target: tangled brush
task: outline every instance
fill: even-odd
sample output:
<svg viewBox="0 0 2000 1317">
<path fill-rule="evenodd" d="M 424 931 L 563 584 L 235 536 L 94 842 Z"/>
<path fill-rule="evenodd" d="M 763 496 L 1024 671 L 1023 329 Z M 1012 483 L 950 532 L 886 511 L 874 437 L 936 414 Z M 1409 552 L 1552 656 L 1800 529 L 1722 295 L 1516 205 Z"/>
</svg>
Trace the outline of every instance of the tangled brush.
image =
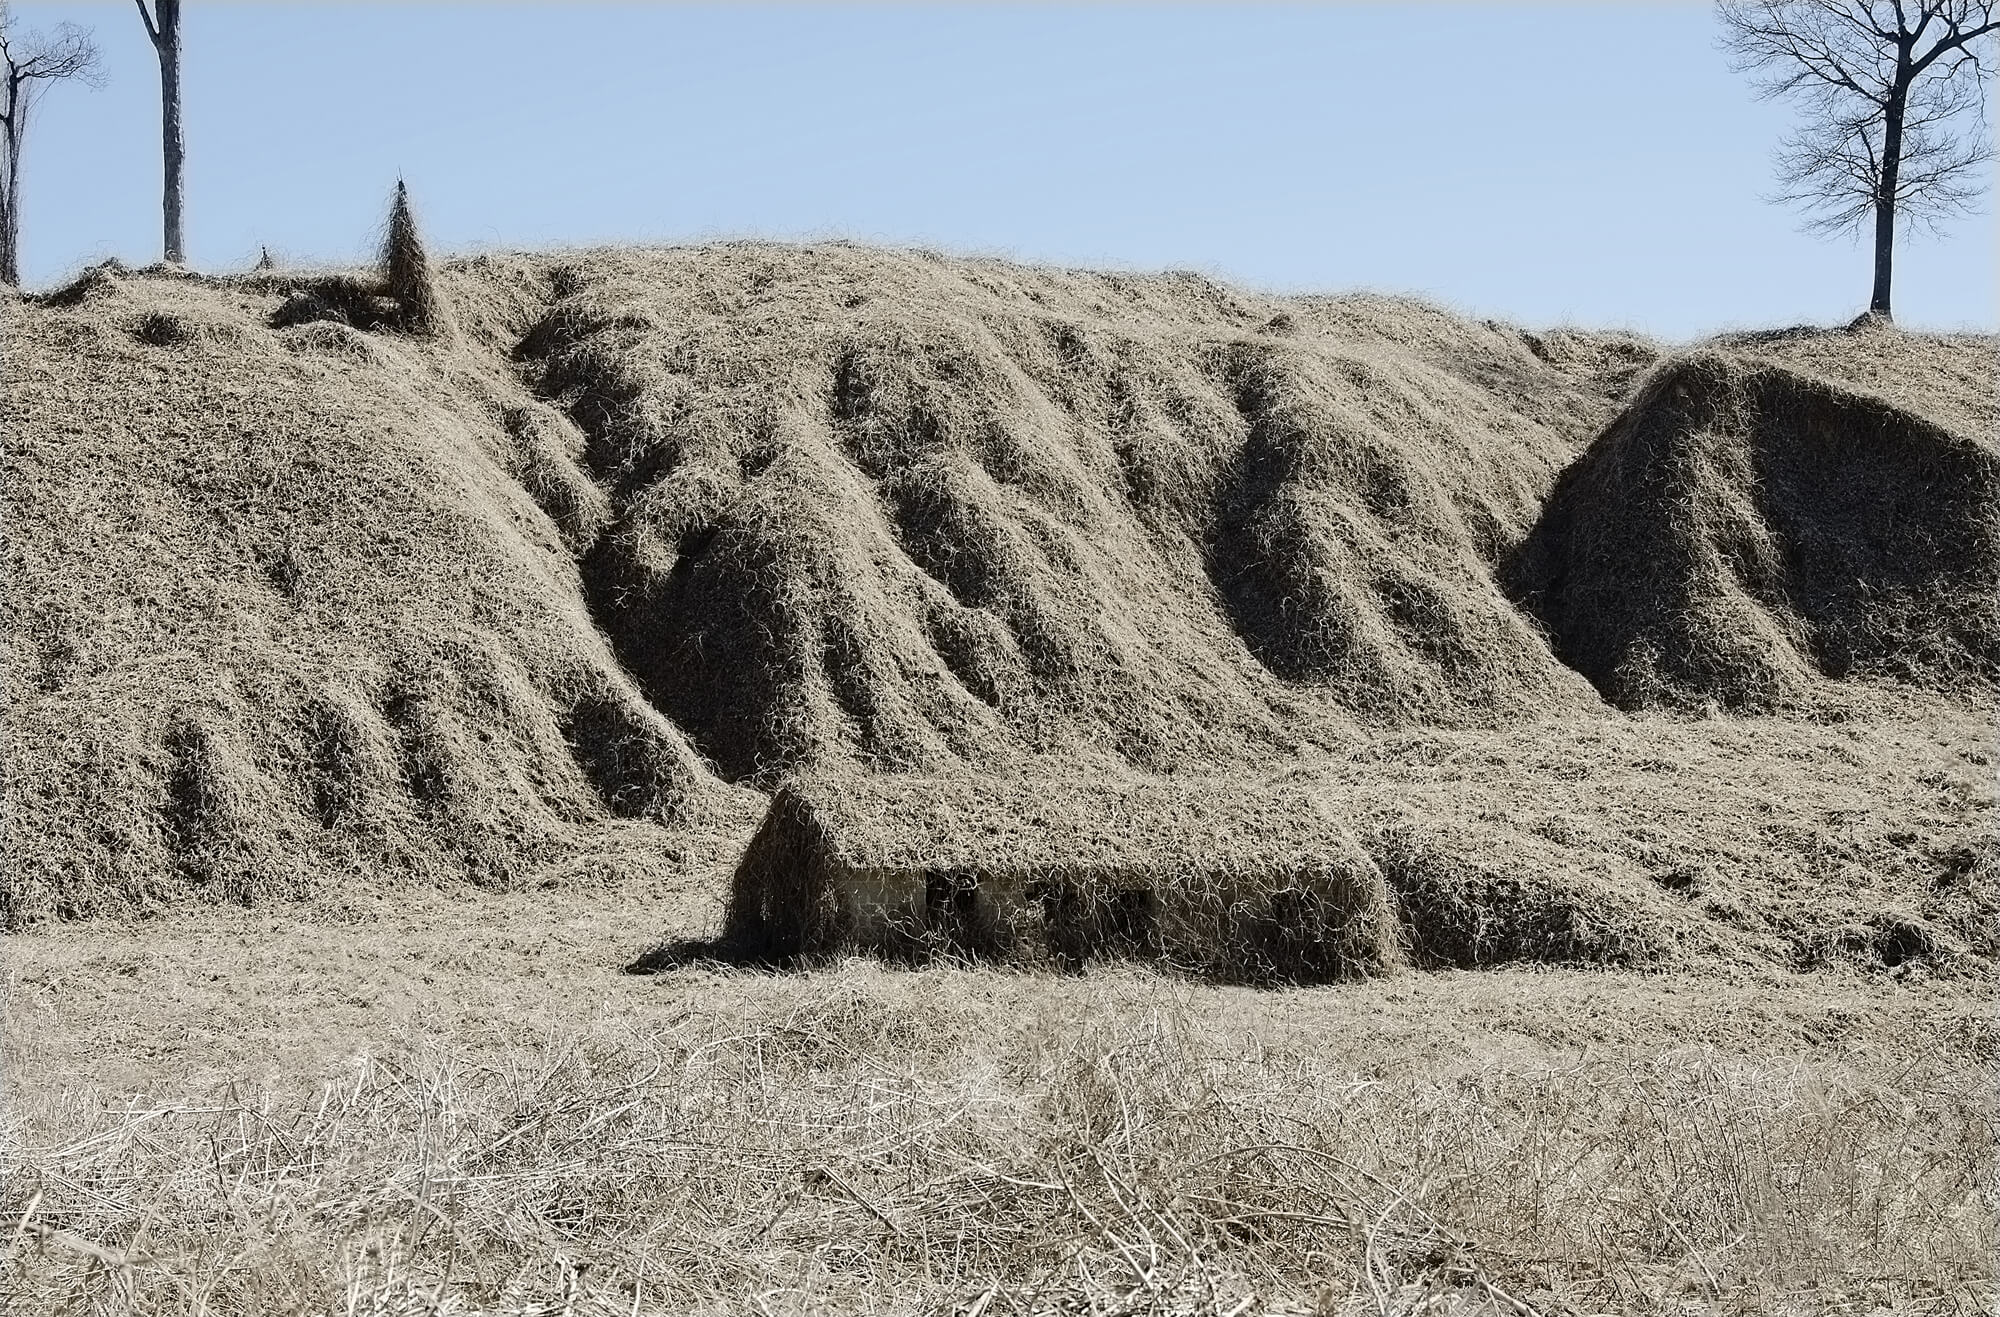
<svg viewBox="0 0 2000 1317">
<path fill-rule="evenodd" d="M 399 178 L 378 262 L 390 293 L 400 308 L 400 325 L 410 332 L 432 337 L 447 333 L 451 321 L 437 284 L 436 274 L 423 244 L 408 199 L 406 184 Z"/>
</svg>

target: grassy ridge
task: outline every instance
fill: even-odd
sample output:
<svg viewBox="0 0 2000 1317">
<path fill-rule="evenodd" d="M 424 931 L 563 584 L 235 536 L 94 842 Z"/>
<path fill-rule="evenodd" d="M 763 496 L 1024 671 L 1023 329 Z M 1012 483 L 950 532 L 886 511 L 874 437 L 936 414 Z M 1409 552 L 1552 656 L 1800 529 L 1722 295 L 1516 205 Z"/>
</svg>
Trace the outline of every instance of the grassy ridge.
<svg viewBox="0 0 2000 1317">
<path fill-rule="evenodd" d="M 269 271 L 227 280 L 99 270 L 45 299 L 11 302 L 0 328 L 6 431 L 6 809 L 0 915 L 8 924 L 196 903 L 334 899 L 357 881 L 520 889 L 612 849 L 637 868 L 735 831 L 760 790 L 801 768 L 947 773 L 1057 754 L 1100 772 L 1265 773 L 1396 730 L 1597 717 L 1614 700 L 1864 718 L 1882 682 L 1936 687 L 1977 708 L 1988 702 L 2000 622 L 1981 583 L 1996 550 L 1989 340 L 1813 332 L 1718 344 L 1635 385 L 1662 349 L 1624 335 L 1528 332 L 1392 297 L 1269 298 L 1189 275 L 1112 275 L 847 246 L 719 245 L 458 261 L 422 281 Z M 404 333 L 416 300 L 449 334 Z"/>
</svg>

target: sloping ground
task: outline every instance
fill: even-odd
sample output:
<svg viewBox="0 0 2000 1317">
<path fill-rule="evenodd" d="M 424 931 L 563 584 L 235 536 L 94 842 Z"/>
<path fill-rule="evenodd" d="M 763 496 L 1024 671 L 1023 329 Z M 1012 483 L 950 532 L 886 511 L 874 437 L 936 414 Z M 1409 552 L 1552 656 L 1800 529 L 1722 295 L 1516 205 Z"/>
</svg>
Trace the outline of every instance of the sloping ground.
<svg viewBox="0 0 2000 1317">
<path fill-rule="evenodd" d="M 364 280 L 278 274 L 219 281 L 98 272 L 54 297 L 0 307 L 7 522 L 5 921 L 345 891 L 405 879 L 510 886 L 684 868 L 682 853 L 742 836 L 769 786 L 815 765 L 949 775 L 1054 754 L 1098 772 L 1256 774 L 1424 734 L 1595 720 L 1604 702 L 1765 706 L 1842 689 L 1861 716 L 1898 717 L 1870 677 L 1946 688 L 1965 738 L 1990 695 L 1992 471 L 1991 396 L 1970 392 L 1985 341 L 1800 335 L 1719 346 L 1661 369 L 1620 409 L 1657 350 L 1629 336 L 1524 332 L 1389 297 L 1261 298 L 1188 275 L 1091 274 L 851 247 L 723 246 L 472 259 L 442 275 L 457 334 L 432 342 L 388 332 Z M 1804 730 L 1776 723 L 1752 750 L 1774 763 Z M 1790 573 L 1744 582 L 1745 543 Z M 1914 828 L 1929 845 L 1973 808 Z"/>
<path fill-rule="evenodd" d="M 1494 587 L 1488 568 L 1524 536 L 1552 479 L 1609 411 L 1607 395 L 1649 348 L 1610 340 L 1584 365 L 1550 365 L 1516 332 L 1384 298 L 1289 303 L 1240 295 L 1188 274 L 1149 278 L 1054 271 L 856 249 L 748 246 L 584 256 L 550 274 L 553 304 L 520 345 L 531 377 L 587 434 L 586 474 L 610 495 L 610 524 L 582 565 L 606 634 L 649 694 L 731 778 L 771 783 L 791 765 L 839 755 L 898 770 L 1080 747 L 1156 768 L 1322 744 L 1362 721 L 1482 718 L 1595 703 Z"/>
<path fill-rule="evenodd" d="M 1992 436 L 2000 415 L 2000 396 L 1996 396 L 1996 375 L 2000 375 L 2000 341 L 1991 335 L 1906 333 L 1878 328 L 1846 330 L 1799 327 L 1788 329 L 1732 333 L 1716 336 L 1709 345 L 1722 352 L 1776 362 L 1874 394 L 1943 428 L 1965 434 Z"/>
<path fill-rule="evenodd" d="M 513 479 L 493 380 L 411 341 L 324 324 L 269 330 L 271 297 L 187 280 L 97 279 L 72 306 L 8 306 L 0 333 L 0 428 L 6 447 L 6 810 L 4 908 L 6 923 L 194 900 L 246 902 L 407 878 L 507 885 L 591 847 L 584 834 L 607 818 L 690 818 L 715 784 L 684 738 L 639 696 L 592 624 L 555 531 Z"/>
<path fill-rule="evenodd" d="M 1345 820 L 1387 878 L 1417 964 L 1469 968 L 1511 963 L 1565 963 L 1656 969 L 1846 966 L 1900 976 L 1950 973 L 1986 978 L 2000 948 L 2000 831 L 1996 831 L 1993 720 L 1932 697 L 1890 695 L 1869 718 L 1822 723 L 1726 718 L 1687 721 L 1660 714 L 1520 725 L 1500 732 L 1418 728 L 1291 771 L 1285 776 L 1320 793 L 1327 811 Z"/>
<path fill-rule="evenodd" d="M 1619 705 L 1770 711 L 1804 704 L 1823 691 L 1825 678 L 1872 677 L 1951 690 L 1989 690 L 2000 669 L 2000 450 L 1994 435 L 1994 356 L 1991 342 L 1924 340 L 1879 333 L 1798 336 L 1771 343 L 1782 356 L 1697 351 L 1656 369 L 1623 413 L 1564 476 L 1509 574 L 1519 594 L 1553 637 L 1557 653 Z M 1801 368 L 1836 369 L 1871 386 L 1870 392 Z"/>
</svg>

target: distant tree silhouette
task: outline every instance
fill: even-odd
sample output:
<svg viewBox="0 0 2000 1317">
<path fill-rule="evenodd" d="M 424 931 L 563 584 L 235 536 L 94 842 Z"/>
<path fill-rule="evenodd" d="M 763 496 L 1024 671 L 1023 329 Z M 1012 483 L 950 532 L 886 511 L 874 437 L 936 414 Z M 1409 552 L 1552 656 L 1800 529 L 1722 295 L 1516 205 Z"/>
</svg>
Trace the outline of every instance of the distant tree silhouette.
<svg viewBox="0 0 2000 1317">
<path fill-rule="evenodd" d="M 0 141 L 4 154 L 4 178 L 0 178 L 0 281 L 16 287 L 19 283 L 19 238 L 22 153 L 33 105 L 48 83 L 77 78 L 95 85 L 99 80 L 97 50 L 88 32 L 70 23 L 61 23 L 49 34 L 17 32 L 10 6 L 0 4 Z"/>
<path fill-rule="evenodd" d="M 184 224 L 184 142 L 181 95 L 181 0 L 154 0 L 150 12 L 146 0 L 134 0 L 156 51 L 160 65 L 162 109 L 164 259 L 175 264 L 185 263 Z"/>
<path fill-rule="evenodd" d="M 1994 154 L 1984 126 L 1985 93 L 1996 29 L 1993 0 L 1721 0 L 1716 9 L 1738 71 L 1754 73 L 1762 95 L 1801 101 L 1806 121 L 1782 145 L 1778 155 L 1779 199 L 1800 205 L 1809 213 L 1808 230 L 1829 234 L 1862 229 L 1873 219 L 1874 271 L 1869 312 L 1889 319 L 1896 225 L 1968 212 L 1980 194 L 1980 167 Z"/>
</svg>

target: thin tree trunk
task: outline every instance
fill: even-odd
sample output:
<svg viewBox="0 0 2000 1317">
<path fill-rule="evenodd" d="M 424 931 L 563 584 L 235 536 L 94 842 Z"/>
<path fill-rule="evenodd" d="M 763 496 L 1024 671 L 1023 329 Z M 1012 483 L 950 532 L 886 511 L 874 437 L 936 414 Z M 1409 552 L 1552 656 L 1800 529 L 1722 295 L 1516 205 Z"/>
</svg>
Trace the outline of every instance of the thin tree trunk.
<svg viewBox="0 0 2000 1317">
<path fill-rule="evenodd" d="M 156 44 L 161 67 L 163 154 L 163 207 L 165 260 L 178 264 L 185 263 L 183 208 L 184 204 L 184 145 L 180 80 L 181 66 L 180 0 L 157 0 L 158 34 Z"/>
<path fill-rule="evenodd" d="M 1885 110 L 1882 169 L 1875 205 L 1874 277 L 1869 310 L 1885 319 L 1892 319 L 1891 296 L 1896 210 L 1907 86 L 1899 82 Z"/>
<path fill-rule="evenodd" d="M 19 87 L 9 88 L 9 120 L 6 126 L 7 165 L 5 178 L 0 183 L 5 195 L 0 195 L 0 281 L 17 288 L 20 282 L 18 261 L 19 245 L 20 148 L 26 125 L 25 109 Z"/>
<path fill-rule="evenodd" d="M 18 287 L 20 282 L 18 263 L 18 174 L 11 161 L 5 186 L 7 194 L 4 206 L 4 214 L 0 214 L 0 282 L 12 287 Z"/>
<path fill-rule="evenodd" d="M 18 184 L 19 176 L 17 158 L 10 149 L 7 174 L 4 184 L 5 194 L 0 199 L 0 283 L 17 288 L 20 282 L 18 263 Z"/>
<path fill-rule="evenodd" d="M 1886 319 L 1892 318 L 1891 292 L 1893 257 L 1894 205 L 1891 199 L 1877 198 L 1875 218 L 1874 261 L 1873 283 L 1869 310 Z"/>
</svg>

